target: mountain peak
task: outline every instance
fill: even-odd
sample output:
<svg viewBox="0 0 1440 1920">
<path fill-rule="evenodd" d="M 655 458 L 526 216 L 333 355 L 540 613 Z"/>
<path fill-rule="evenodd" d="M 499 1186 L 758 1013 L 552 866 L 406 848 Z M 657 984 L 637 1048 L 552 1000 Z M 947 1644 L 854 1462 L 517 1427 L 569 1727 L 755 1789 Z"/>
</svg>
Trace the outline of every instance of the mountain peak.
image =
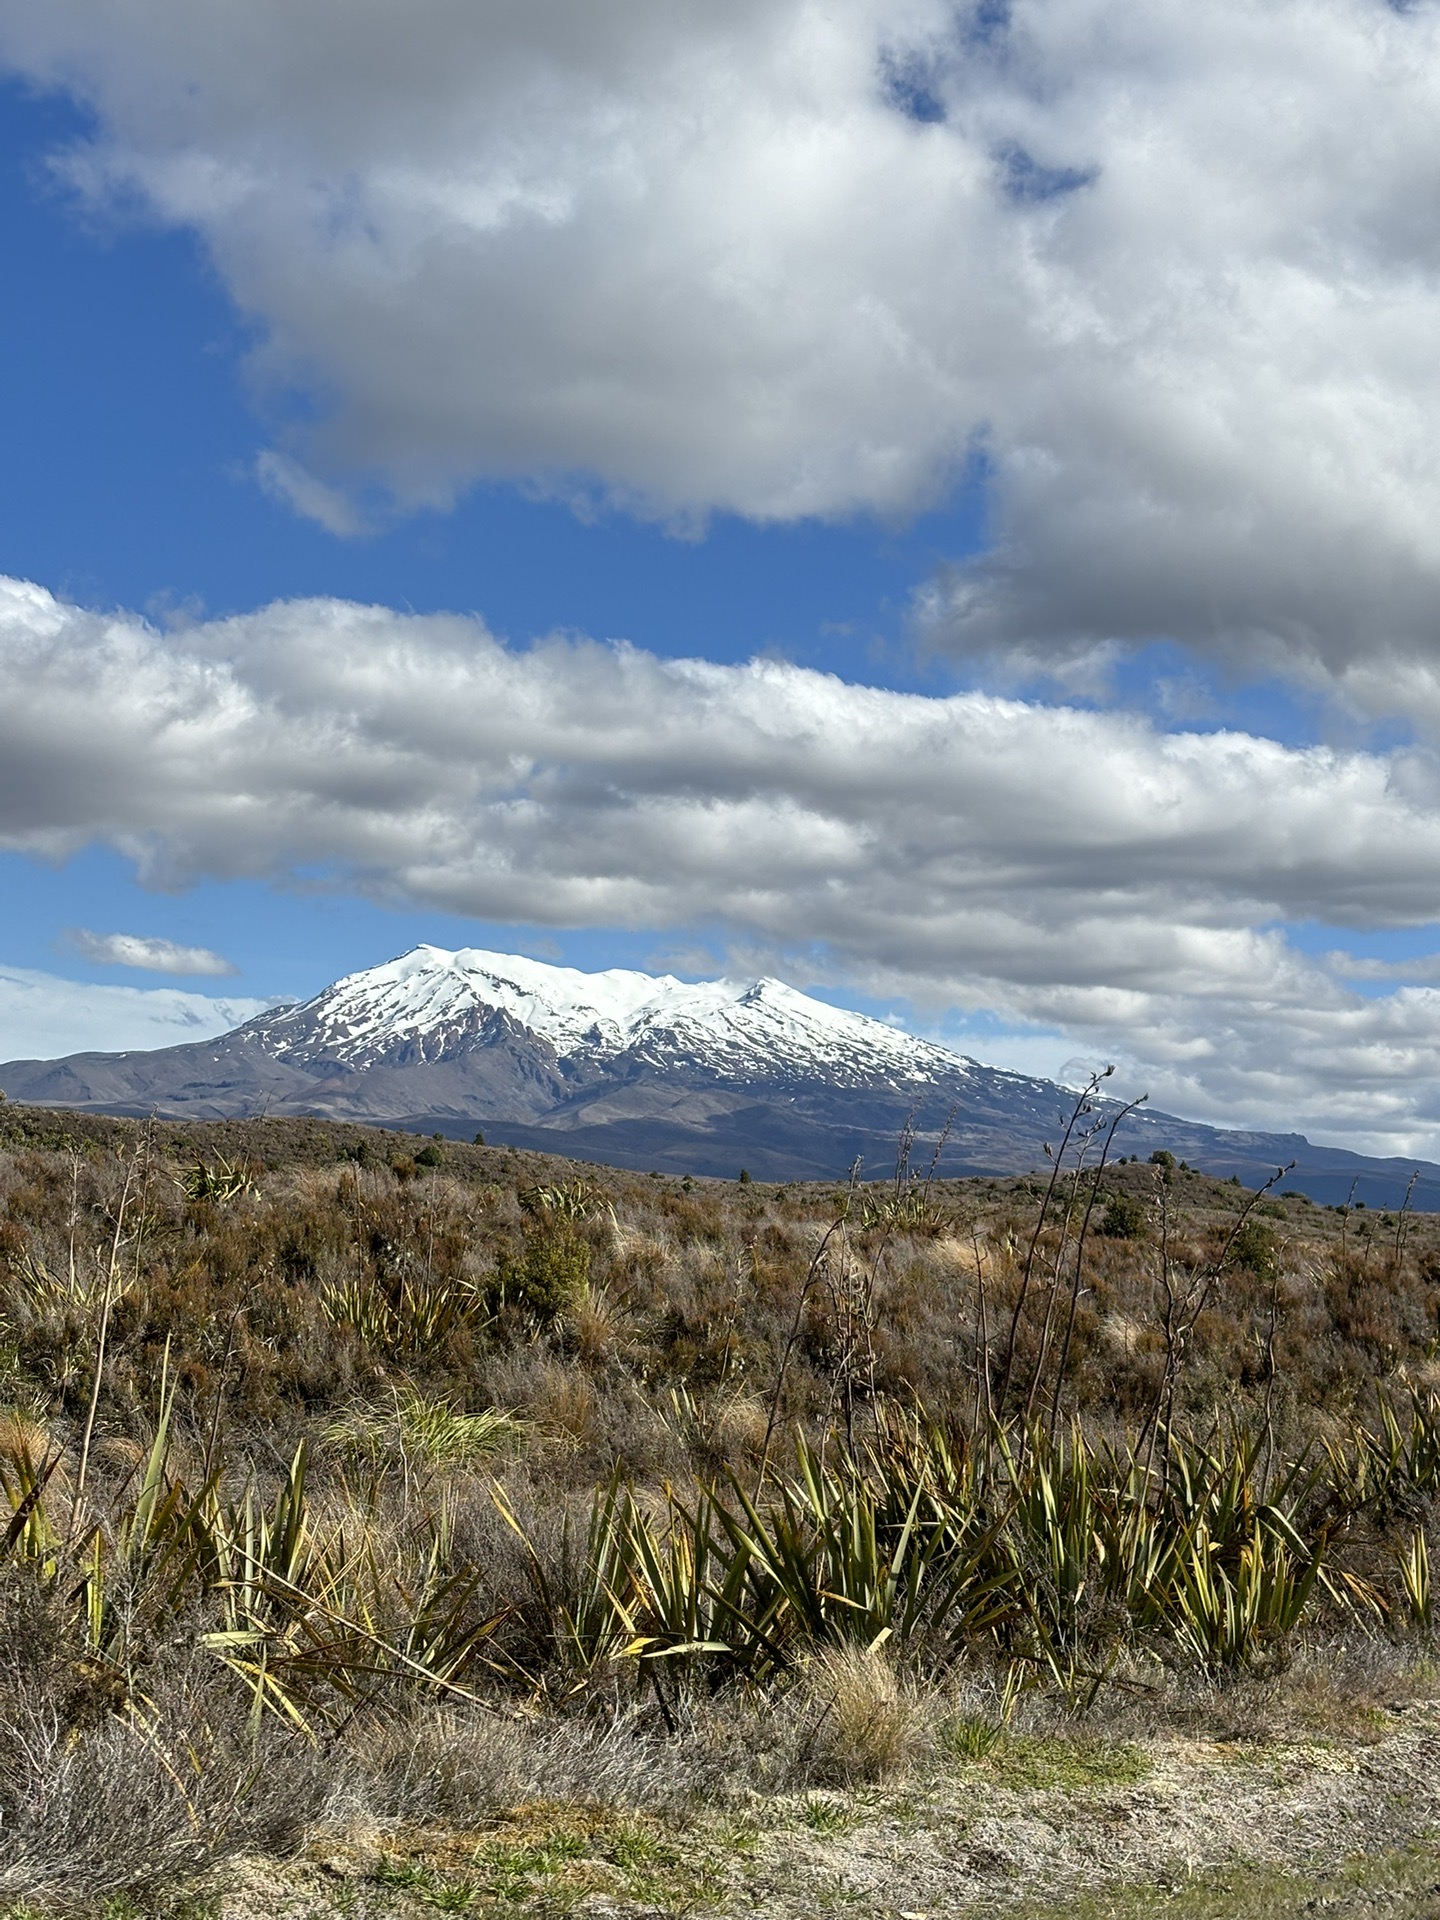
<svg viewBox="0 0 1440 1920">
<path fill-rule="evenodd" d="M 270 1044 L 281 1057 L 326 1057 L 358 1068 L 405 1048 L 421 1047 L 430 1058 L 475 1044 L 476 1034 L 502 1017 L 545 1041 L 560 1061 L 612 1059 L 631 1050 L 645 1060 L 680 1057 L 732 1078 L 813 1075 L 818 1069 L 848 1085 L 952 1077 L 968 1065 L 961 1057 L 858 1013 L 830 1006 L 772 977 L 698 981 L 623 969 L 589 972 L 511 954 L 421 945 L 385 964 L 347 976 L 305 1003 L 262 1020 Z"/>
</svg>

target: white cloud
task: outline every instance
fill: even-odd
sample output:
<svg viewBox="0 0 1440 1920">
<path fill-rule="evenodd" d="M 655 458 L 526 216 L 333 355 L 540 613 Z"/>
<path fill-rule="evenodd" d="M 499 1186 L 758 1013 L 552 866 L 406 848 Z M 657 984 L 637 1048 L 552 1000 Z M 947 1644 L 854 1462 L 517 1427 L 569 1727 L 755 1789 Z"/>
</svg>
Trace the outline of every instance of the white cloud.
<svg viewBox="0 0 1440 1920">
<path fill-rule="evenodd" d="M 1366 995 L 1288 943 L 1275 924 L 1296 919 L 1365 929 L 1428 925 L 1440 901 L 1440 762 L 1430 752 L 1297 749 L 1240 733 L 1163 734 L 1144 719 L 972 694 L 938 698 L 860 687 L 770 660 L 731 667 L 565 638 L 511 650 L 471 618 L 411 616 L 337 601 L 284 602 L 253 614 L 161 634 L 131 616 L 89 614 L 20 582 L 0 582 L 0 846 L 58 857 L 98 840 L 129 853 L 150 885 L 244 876 L 313 884 L 317 872 L 377 896 L 501 922 L 675 931 L 719 926 L 802 981 L 824 970 L 879 999 L 902 994 L 923 1011 L 987 1009 L 1009 1024 L 1068 1036 L 1068 1050 L 1114 1054 L 1160 1104 L 1224 1122 L 1259 1121 L 1440 1149 L 1440 992 L 1422 982 Z"/>
<path fill-rule="evenodd" d="M 65 164 L 85 192 L 139 194 L 162 218 L 198 229 L 240 306 L 262 325 L 261 381 L 307 391 L 322 415 L 261 468 L 269 485 L 340 531 L 355 524 L 337 481 L 379 475 L 404 502 L 441 501 L 477 474 L 591 488 L 661 516 L 726 508 L 762 519 L 914 507 L 981 448 L 992 478 L 995 548 L 937 586 L 923 611 L 941 644 L 1056 655 L 1159 635 L 1328 676 L 1381 659 L 1361 694 L 1396 705 L 1391 659 L 1434 652 L 1440 567 L 1440 7 L 1367 0 L 1015 0 L 1006 8 L 946 0 L 526 0 L 414 0 L 404 8 L 362 0 L 50 0 L 0 16 L 0 58 L 93 104 L 99 132 Z"/>
<path fill-rule="evenodd" d="M 76 1052 L 152 1049 L 210 1038 L 264 1011 L 270 1002 L 244 998 L 216 999 L 172 988 L 148 989 L 78 983 L 41 972 L 0 966 L 0 1059 L 48 1059 Z"/>
<path fill-rule="evenodd" d="M 273 449 L 260 453 L 255 462 L 255 476 L 263 491 L 285 504 L 303 518 L 311 519 L 338 537 L 355 537 L 366 531 L 366 521 L 354 502 L 341 489 L 328 485 L 291 459 Z"/>
<path fill-rule="evenodd" d="M 997 1029 L 991 1021 L 970 1026 L 963 1023 L 949 1023 L 926 1035 L 957 1051 L 1005 1070 L 1070 1085 L 1077 1084 L 1073 1071 L 1073 1048 L 1059 1034 L 1011 1029 Z M 1088 1071 L 1077 1083 L 1082 1086 L 1089 1076 Z"/>
<path fill-rule="evenodd" d="M 181 945 L 162 937 L 122 933 L 100 934 L 84 928 L 68 930 L 67 941 L 83 958 L 95 965 L 125 967 L 184 976 L 220 977 L 233 975 L 238 971 L 231 962 L 208 948 Z"/>
</svg>

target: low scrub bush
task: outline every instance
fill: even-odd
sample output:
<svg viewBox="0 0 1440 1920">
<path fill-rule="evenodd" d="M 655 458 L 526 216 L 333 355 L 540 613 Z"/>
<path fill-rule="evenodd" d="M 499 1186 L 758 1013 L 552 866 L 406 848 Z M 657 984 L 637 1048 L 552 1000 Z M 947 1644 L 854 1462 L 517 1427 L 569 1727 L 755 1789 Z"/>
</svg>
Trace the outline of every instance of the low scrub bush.
<svg viewBox="0 0 1440 1920">
<path fill-rule="evenodd" d="M 1434 1222 L 1282 1206 L 1168 1165 L 1113 1164 L 1062 1146 L 1047 1182 L 894 1182 L 875 1192 L 645 1180 L 452 1142 L 442 1151 L 306 1122 L 182 1129 L 82 1121 L 68 1142 L 6 1112 L 0 1169 L 0 1898 L 83 1902 L 185 1881 L 237 1846 L 283 1847 L 328 1804 L 395 1821 L 481 1817 L 529 1796 L 644 1808 L 751 1784 L 799 1792 L 875 1780 L 926 1753 L 986 1766 L 1017 1746 L 1019 1702 L 1049 1701 L 1069 1716 L 1166 1687 L 1255 1688 L 1333 1637 L 1425 1647 L 1435 1627 L 1429 1570 L 1440 1477 L 1440 1237 Z"/>
</svg>

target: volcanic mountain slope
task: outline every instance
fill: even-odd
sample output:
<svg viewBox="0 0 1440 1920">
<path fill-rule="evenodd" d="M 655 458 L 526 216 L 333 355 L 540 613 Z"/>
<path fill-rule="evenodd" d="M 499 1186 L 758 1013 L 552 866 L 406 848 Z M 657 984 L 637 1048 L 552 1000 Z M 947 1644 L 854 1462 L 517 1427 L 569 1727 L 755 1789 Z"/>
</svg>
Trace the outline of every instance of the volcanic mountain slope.
<svg viewBox="0 0 1440 1920">
<path fill-rule="evenodd" d="M 1017 1172 L 1043 1164 L 1045 1142 L 1055 1142 L 1075 1096 L 1051 1082 L 993 1069 L 856 1013 L 830 1007 L 775 980 L 689 982 L 620 970 L 589 974 L 514 956 L 423 946 L 385 965 L 343 978 L 304 1004 L 268 1012 L 216 1039 L 148 1052 L 94 1053 L 0 1065 L 0 1087 L 10 1099 L 48 1106 L 198 1119 L 300 1113 L 466 1136 L 481 1127 L 489 1139 L 635 1167 L 732 1176 L 742 1165 L 758 1178 L 836 1178 L 858 1158 L 873 1175 L 893 1165 L 898 1140 L 913 1114 L 921 1162 L 953 1113 L 941 1163 L 944 1172 Z M 1161 1146 L 1209 1172 L 1257 1182 L 1293 1158 L 1292 1181 L 1318 1199 L 1343 1199 L 1353 1180 L 1369 1205 L 1397 1205 L 1414 1165 L 1310 1146 L 1302 1137 L 1224 1132 L 1145 1110 L 1126 1120 L 1115 1150 L 1146 1154 Z M 1424 1167 L 1414 1204 L 1440 1209 L 1440 1167 Z"/>
</svg>

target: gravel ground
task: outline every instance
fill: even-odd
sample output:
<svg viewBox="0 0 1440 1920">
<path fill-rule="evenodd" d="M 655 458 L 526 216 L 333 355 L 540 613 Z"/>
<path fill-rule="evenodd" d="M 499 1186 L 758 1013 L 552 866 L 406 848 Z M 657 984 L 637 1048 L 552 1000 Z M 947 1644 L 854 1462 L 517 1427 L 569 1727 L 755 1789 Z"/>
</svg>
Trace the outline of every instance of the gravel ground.
<svg viewBox="0 0 1440 1920">
<path fill-rule="evenodd" d="M 1363 1739 L 1270 1743 L 1161 1739 L 1135 1743 L 1023 1739 L 998 1754 L 890 1788 L 762 1801 L 681 1827 L 649 1817 L 542 1804 L 516 1809 L 504 1822 L 470 1833 L 391 1829 L 324 1836 L 294 1863 L 246 1862 L 231 1874 L 218 1904 L 222 1920 L 396 1920 L 441 1911 L 540 1916 L 762 1915 L 791 1920 L 838 1912 L 864 1920 L 936 1920 L 992 1914 L 1074 1916 L 1261 1916 L 1318 1912 L 1425 1920 L 1440 1913 L 1440 1702 L 1393 1709 Z"/>
</svg>

